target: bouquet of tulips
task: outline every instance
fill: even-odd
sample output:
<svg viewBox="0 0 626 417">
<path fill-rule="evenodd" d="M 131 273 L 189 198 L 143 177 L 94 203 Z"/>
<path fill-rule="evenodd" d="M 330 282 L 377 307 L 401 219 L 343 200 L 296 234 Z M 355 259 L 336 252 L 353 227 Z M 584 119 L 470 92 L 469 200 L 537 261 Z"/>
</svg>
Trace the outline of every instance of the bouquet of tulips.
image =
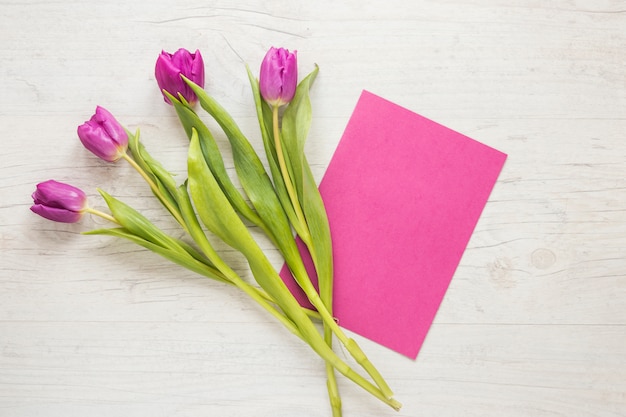
<svg viewBox="0 0 626 417">
<path fill-rule="evenodd" d="M 204 89 L 204 64 L 200 53 L 180 49 L 172 54 L 163 51 L 156 61 L 155 76 L 166 103 L 172 105 L 189 140 L 186 180 L 179 185 L 167 170 L 149 154 L 139 138 L 139 131 L 129 132 L 104 108 L 98 106 L 91 119 L 78 127 L 78 138 L 87 149 L 103 160 L 113 163 L 123 158 L 142 176 L 154 195 L 185 232 L 183 239 L 168 235 L 138 211 L 104 191 L 99 190 L 111 213 L 91 208 L 83 191 L 68 184 L 51 180 L 39 183 L 34 193 L 32 211 L 50 220 L 62 222 L 78 222 L 85 213 L 102 217 L 111 222 L 113 227 L 89 231 L 85 234 L 108 235 L 127 239 L 203 276 L 237 287 L 315 351 L 325 363 L 329 396 L 333 417 L 341 416 L 341 401 L 337 385 L 337 371 L 395 410 L 401 408 L 384 379 L 353 339 L 347 337 L 337 324 L 332 312 L 333 268 L 331 236 L 323 202 L 304 153 L 304 145 L 311 121 L 309 91 L 318 71 L 317 67 L 298 83 L 297 54 L 282 48 L 271 48 L 262 62 L 258 80 L 247 68 L 270 175 L 250 143 L 229 114 Z M 281 253 L 293 277 L 316 310 L 311 310 L 300 306 L 250 232 L 251 225 L 261 230 Z M 228 176 L 216 139 L 196 110 L 197 104 L 218 124 L 229 142 L 241 191 Z M 208 232 L 243 254 L 256 283 L 250 283 L 224 260 L 210 242 Z M 312 283 L 293 235 L 298 236 L 309 251 L 318 279 L 318 290 Z M 359 373 L 335 353 L 332 341 L 339 341 L 362 369 Z"/>
</svg>

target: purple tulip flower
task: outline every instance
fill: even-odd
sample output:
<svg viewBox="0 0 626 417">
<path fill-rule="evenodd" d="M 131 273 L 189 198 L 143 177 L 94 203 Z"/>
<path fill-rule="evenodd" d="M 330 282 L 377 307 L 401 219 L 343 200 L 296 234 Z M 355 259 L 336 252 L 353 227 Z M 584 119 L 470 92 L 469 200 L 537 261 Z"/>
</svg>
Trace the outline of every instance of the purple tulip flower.
<svg viewBox="0 0 626 417">
<path fill-rule="evenodd" d="M 181 77 L 181 74 L 204 89 L 204 65 L 202 57 L 198 50 L 191 54 L 187 49 L 182 48 L 177 50 L 173 55 L 163 50 L 156 61 L 155 70 L 155 75 L 159 88 L 166 91 L 174 97 L 178 97 L 179 92 L 191 105 L 197 102 L 197 97 L 193 91 Z M 171 103 L 168 97 L 164 95 L 164 99 L 169 105 Z"/>
<path fill-rule="evenodd" d="M 259 84 L 261 94 L 265 101 L 272 106 L 280 106 L 289 103 L 294 97 L 297 85 L 298 74 L 297 73 L 297 60 L 296 51 L 290 53 L 287 49 L 271 47 L 261 64 Z"/>
<path fill-rule="evenodd" d="M 78 222 L 87 209 L 87 199 L 85 193 L 81 190 L 70 185 L 53 180 L 50 180 L 37 184 L 36 190 L 32 195 L 34 202 L 30 209 L 35 213 L 47 219 L 59 222 L 70 223 Z"/>
<path fill-rule="evenodd" d="M 118 160 L 125 154 L 128 147 L 128 135 L 124 128 L 119 124 L 112 114 L 102 107 L 98 106 L 94 114 L 91 119 L 78 127 L 77 132 L 80 140 L 87 149 L 103 160 L 110 162 L 114 162 Z"/>
</svg>

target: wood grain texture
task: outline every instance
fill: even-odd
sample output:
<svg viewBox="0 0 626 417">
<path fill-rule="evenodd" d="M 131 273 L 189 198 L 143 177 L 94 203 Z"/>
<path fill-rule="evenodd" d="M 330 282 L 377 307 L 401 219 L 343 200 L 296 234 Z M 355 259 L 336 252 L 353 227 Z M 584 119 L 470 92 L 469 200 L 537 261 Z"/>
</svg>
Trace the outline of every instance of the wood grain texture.
<svg viewBox="0 0 626 417">
<path fill-rule="evenodd" d="M 0 1 L 0 124 L 3 138 L 0 161 L 0 417 L 71 416 L 329 416 L 323 366 L 311 352 L 239 293 L 198 277 L 128 243 L 79 233 L 100 223 L 90 218 L 77 225 L 59 225 L 38 218 L 27 210 L 35 183 L 52 177 L 85 188 L 94 205 L 103 206 L 95 187 L 100 187 L 130 203 L 173 234 L 176 229 L 129 166 L 101 163 L 80 147 L 74 130 L 101 104 L 132 129 L 139 128 L 148 149 L 175 173 L 184 174 L 186 141 L 170 108 L 162 103 L 153 75 L 154 60 L 161 49 L 201 48 L 207 65 L 207 89 L 229 110 L 260 149 L 244 62 L 256 67 L 271 44 L 297 49 L 302 73 L 319 64 L 321 71 L 312 92 L 314 120 L 306 151 L 320 180 L 363 88 L 510 154 L 417 361 L 411 361 L 356 336 L 387 378 L 405 407 L 396 414 L 342 379 L 345 416 L 595 416 L 626 416 L 626 11 L 625 1 L 417 0 L 291 2 L 250 0 L 237 2 L 202 0 L 137 2 L 106 0 L 94 3 L 73 0 L 49 1 Z M 246 272 L 238 256 L 229 252 L 226 256 Z M 270 252 L 273 263 L 280 264 L 278 254 Z"/>
</svg>

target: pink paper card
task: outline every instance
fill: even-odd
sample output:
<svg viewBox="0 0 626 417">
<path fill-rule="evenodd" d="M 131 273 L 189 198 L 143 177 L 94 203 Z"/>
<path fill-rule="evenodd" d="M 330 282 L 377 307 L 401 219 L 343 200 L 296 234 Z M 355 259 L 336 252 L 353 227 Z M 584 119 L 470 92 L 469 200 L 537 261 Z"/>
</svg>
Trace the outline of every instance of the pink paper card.
<svg viewBox="0 0 626 417">
<path fill-rule="evenodd" d="M 341 326 L 414 359 L 419 351 L 506 158 L 505 154 L 364 90 L 359 100 L 320 185 L 320 191 L 326 206 L 332 234 L 335 272 L 333 313 Z M 281 276 L 304 305 L 308 303 L 293 281 L 287 269 L 283 268 Z"/>
</svg>

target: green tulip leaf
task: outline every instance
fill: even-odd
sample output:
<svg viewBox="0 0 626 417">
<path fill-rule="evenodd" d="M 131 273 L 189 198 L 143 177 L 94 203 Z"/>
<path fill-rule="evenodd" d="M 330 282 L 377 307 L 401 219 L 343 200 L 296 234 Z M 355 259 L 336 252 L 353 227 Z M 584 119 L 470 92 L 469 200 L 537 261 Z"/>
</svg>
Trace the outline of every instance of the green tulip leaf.
<svg viewBox="0 0 626 417">
<path fill-rule="evenodd" d="M 237 211 L 250 222 L 258 226 L 262 226 L 262 221 L 253 209 L 252 210 L 233 183 L 228 174 L 222 158 L 221 153 L 215 140 L 209 129 L 192 108 L 174 97 L 166 93 L 174 106 L 180 121 L 189 139 L 194 128 L 198 135 L 201 147 L 201 150 L 206 162 L 224 193 Z"/>
<path fill-rule="evenodd" d="M 199 217 L 209 230 L 230 246 L 242 252 L 246 250 L 245 242 L 249 232 L 220 187 L 215 177 L 207 165 L 202 153 L 198 135 L 195 129 L 192 129 L 188 157 L 188 180 L 189 192 Z"/>
<path fill-rule="evenodd" d="M 279 242 L 287 236 L 292 234 L 288 219 L 283 208 L 272 183 L 261 161 L 251 145 L 229 114 L 211 97 L 200 87 L 185 79 L 196 94 L 203 109 L 209 113 L 223 129 L 231 145 L 235 167 L 241 184 L 264 224 L 264 230 L 273 242 Z"/>
<path fill-rule="evenodd" d="M 104 199 L 110 210 L 114 218 L 125 228 L 130 232 L 148 241 L 163 247 L 167 247 L 173 245 L 173 239 L 168 236 L 152 223 L 144 216 L 128 205 L 113 197 L 102 190 L 98 190 Z"/>
<path fill-rule="evenodd" d="M 272 124 L 272 110 L 262 98 L 260 92 L 258 81 L 252 74 L 247 66 L 248 75 L 251 85 L 260 128 L 265 151 L 277 195 L 282 206 L 290 222 L 296 230 L 296 233 L 302 232 L 301 226 L 298 221 L 293 207 L 291 203 L 279 165 L 276 153 Z"/>
<path fill-rule="evenodd" d="M 312 118 L 312 112 L 309 94 L 310 88 L 318 72 L 318 66 L 314 70 L 300 82 L 296 90 L 294 97 L 285 110 L 282 119 L 281 138 L 287 161 L 294 186 L 298 192 L 298 197 L 302 199 L 303 183 L 303 168 L 302 170 L 304 151 L 304 147 L 309 130 Z"/>
<path fill-rule="evenodd" d="M 154 195 L 161 200 L 166 208 L 171 211 L 170 207 L 175 210 L 177 209 L 176 192 L 177 186 L 172 174 L 168 171 L 155 159 L 148 153 L 145 147 L 141 142 L 139 138 L 139 131 L 134 134 L 129 133 L 129 146 L 135 162 L 154 183 L 160 191 Z"/>
<path fill-rule="evenodd" d="M 320 296 L 325 305 L 330 309 L 332 308 L 333 286 L 333 264 L 332 241 L 328 219 L 323 201 L 307 160 L 303 157 L 303 200 L 302 205 L 311 238 L 309 245 L 309 250 L 317 273 Z"/>
<path fill-rule="evenodd" d="M 227 244 L 236 249 L 244 255 L 258 284 L 270 295 L 289 317 L 300 314 L 300 307 L 250 233 L 225 196 L 201 155 L 198 137 L 194 130 L 191 137 L 188 161 L 189 185 L 189 192 L 199 217 L 208 229 Z M 288 234 L 289 239 L 293 241 L 292 235 Z M 294 312 L 295 308 L 299 312 Z"/>
<path fill-rule="evenodd" d="M 155 253 L 165 258 L 190 270 L 212 279 L 225 283 L 229 283 L 219 271 L 211 266 L 206 264 L 199 259 L 195 256 L 186 251 L 177 250 L 169 247 L 164 247 L 144 239 L 132 233 L 124 228 L 108 228 L 106 229 L 101 229 L 85 232 L 85 234 L 98 235 L 107 235 L 126 239 Z"/>
<path fill-rule="evenodd" d="M 103 191 L 99 190 L 115 219 L 124 229 L 124 230 L 142 240 L 162 248 L 185 255 L 193 259 L 210 267 L 214 267 L 211 261 L 191 246 L 183 241 L 174 238 L 166 234 L 144 216 L 133 208 Z"/>
</svg>

